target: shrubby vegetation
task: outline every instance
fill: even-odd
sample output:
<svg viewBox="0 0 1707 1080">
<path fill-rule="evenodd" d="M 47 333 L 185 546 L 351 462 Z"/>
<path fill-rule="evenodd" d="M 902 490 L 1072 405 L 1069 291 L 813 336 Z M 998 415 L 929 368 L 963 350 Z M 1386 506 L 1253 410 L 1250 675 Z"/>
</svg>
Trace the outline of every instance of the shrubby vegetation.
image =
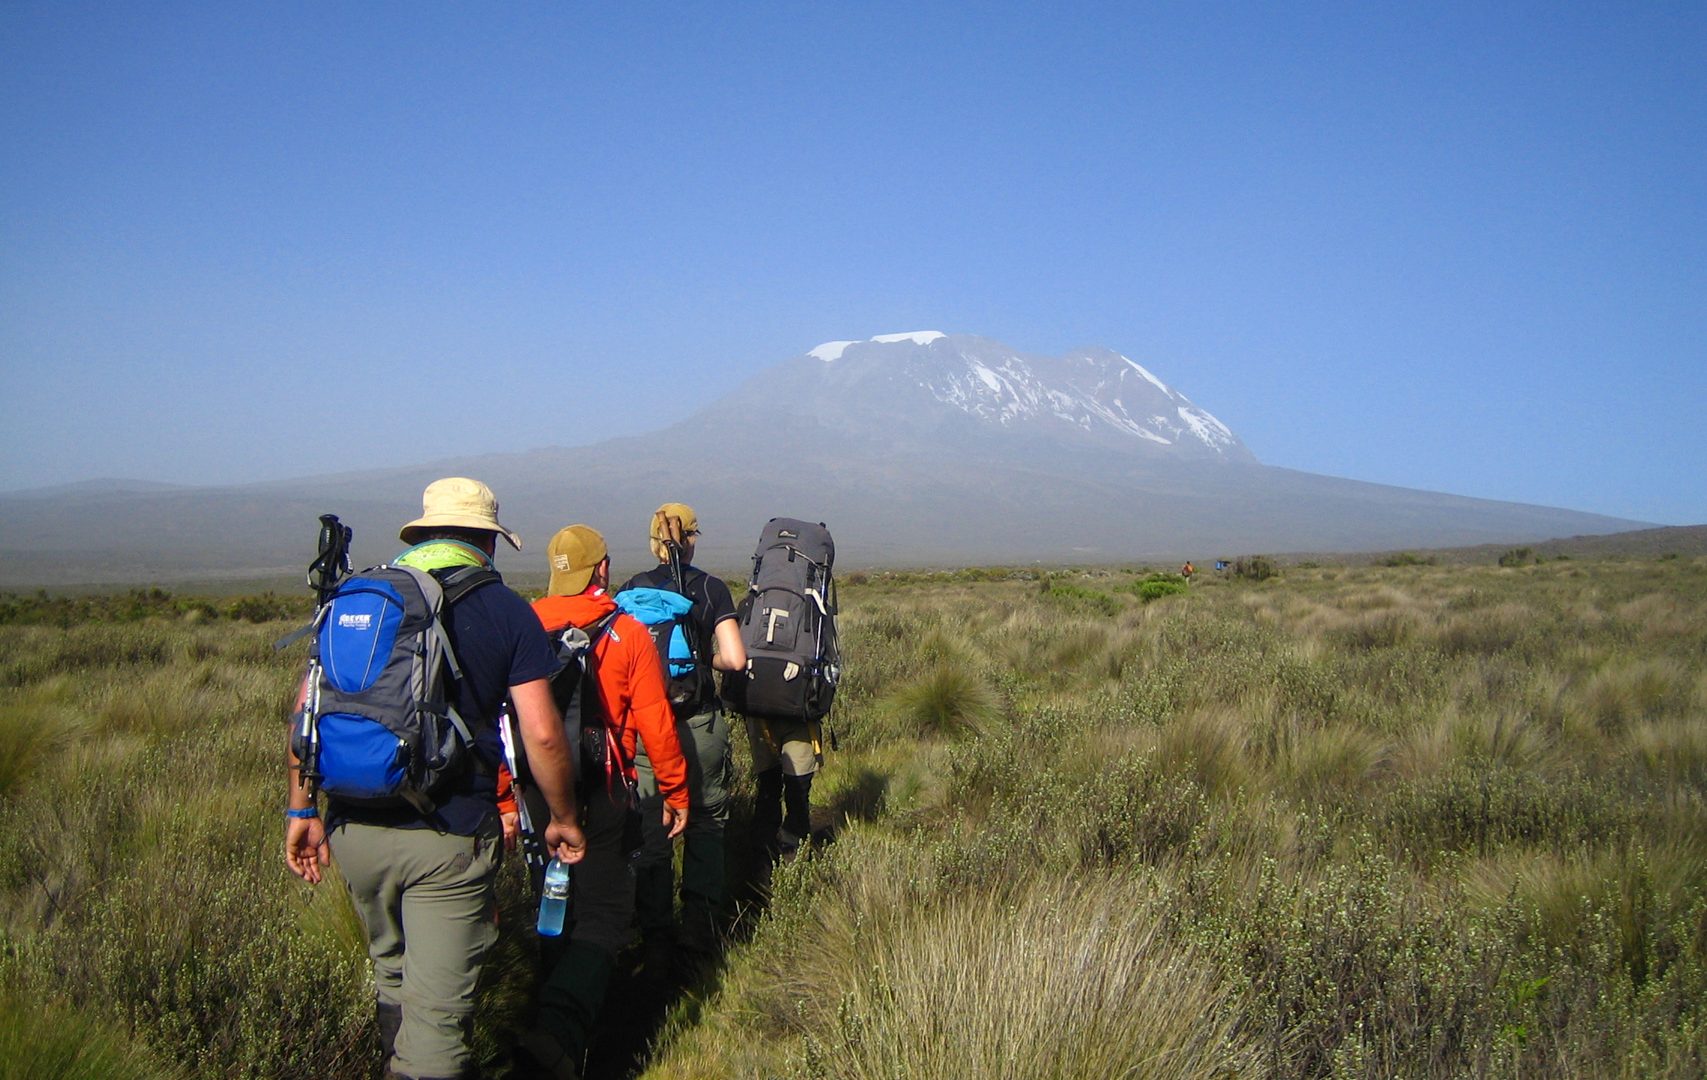
<svg viewBox="0 0 1707 1080">
<path fill-rule="evenodd" d="M 723 970 L 670 1015 L 645 1073 L 653 1077 L 1136 1076 L 1700 1076 L 1707 1066 L 1707 560 L 1542 562 L 1515 573 L 1492 566 L 1289 567 L 1284 578 L 1250 572 L 1144 595 L 1171 574 L 1002 572 L 867 576 L 842 583 L 847 671 L 835 722 L 841 741 L 813 795 L 836 840 L 775 873 L 768 909 L 751 912 Z M 292 625 L 162 611 L 138 616 L 9 620 L 0 633 L 0 1048 L 34 1076 L 378 1075 L 361 937 L 340 888 L 299 884 L 279 860 L 282 718 L 301 656 L 275 656 L 269 643 Z M 531 944 L 507 934 L 476 1028 L 494 1072 L 527 991 Z M 504 925 L 528 920 L 519 877 L 506 867 Z"/>
</svg>

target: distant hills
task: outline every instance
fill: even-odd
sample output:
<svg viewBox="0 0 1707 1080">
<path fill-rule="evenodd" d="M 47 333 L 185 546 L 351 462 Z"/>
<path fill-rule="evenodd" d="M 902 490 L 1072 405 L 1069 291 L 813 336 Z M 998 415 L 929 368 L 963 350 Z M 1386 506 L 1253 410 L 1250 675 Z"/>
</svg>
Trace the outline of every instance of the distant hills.
<svg viewBox="0 0 1707 1080">
<path fill-rule="evenodd" d="M 1096 563 L 1276 552 L 1344 552 L 1522 543 L 1641 529 L 1643 523 L 1573 511 L 1370 484 L 1263 465 L 1225 424 L 1146 368 L 1107 348 L 1080 349 L 1059 357 L 1031 356 L 984 338 L 926 331 L 828 343 L 759 372 L 729 396 L 658 432 L 589 445 L 423 462 L 419 466 L 226 487 L 179 487 L 141 482 L 95 482 L 0 497 L 0 588 L 55 584 L 168 582 L 298 571 L 311 556 L 319 514 L 333 512 L 355 527 L 357 560 L 374 563 L 396 553 L 396 527 L 418 514 L 420 490 L 438 475 L 475 475 L 496 489 L 505 521 L 523 534 L 528 550 L 500 558 L 500 568 L 540 569 L 545 541 L 562 524 L 584 520 L 607 533 L 619 574 L 646 564 L 645 526 L 658 502 L 674 499 L 695 505 L 702 522 L 701 565 L 740 571 L 766 518 L 783 515 L 826 521 L 838 539 L 839 566 Z"/>
</svg>

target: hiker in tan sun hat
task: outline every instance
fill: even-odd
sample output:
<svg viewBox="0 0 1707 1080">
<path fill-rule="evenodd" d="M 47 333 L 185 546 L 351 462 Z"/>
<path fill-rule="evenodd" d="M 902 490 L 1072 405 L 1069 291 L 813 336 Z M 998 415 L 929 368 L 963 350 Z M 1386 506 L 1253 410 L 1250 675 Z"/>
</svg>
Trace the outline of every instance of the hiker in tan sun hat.
<svg viewBox="0 0 1707 1080">
<path fill-rule="evenodd" d="M 463 529 L 503 536 L 515 550 L 521 550 L 522 542 L 518 534 L 501 524 L 498 519 L 498 501 L 489 487 L 480 481 L 461 477 L 451 477 L 434 481 L 422 492 L 423 515 L 402 527 L 398 536 L 406 543 L 417 544 L 430 533 L 448 529 Z"/>
<path fill-rule="evenodd" d="M 725 837 L 732 773 L 728 725 L 723 715 L 710 671 L 745 671 L 747 660 L 729 587 L 721 580 L 691 565 L 700 531 L 700 521 L 691 505 L 667 501 L 652 515 L 648 539 L 660 565 L 632 577 L 616 591 L 618 604 L 631 611 L 653 608 L 673 614 L 641 617 L 650 624 L 664 617 L 673 621 L 667 676 L 678 736 L 689 765 L 690 817 L 684 833 L 681 880 L 682 916 L 678 928 L 674 910 L 675 885 L 671 842 L 658 823 L 659 784 L 643 752 L 638 761 L 643 833 L 643 848 L 635 864 L 637 914 L 643 935 L 648 976 L 660 976 L 672 962 L 690 969 L 705 964 L 718 953 L 728 924 L 729 892 L 725 876 Z"/>
<path fill-rule="evenodd" d="M 413 546 L 392 561 L 446 579 L 472 565 L 481 568 L 462 580 L 482 579 L 460 590 L 440 616 L 445 638 L 461 669 L 450 700 L 472 737 L 474 765 L 435 791 L 430 809 L 326 795 L 324 823 L 308 786 L 292 780 L 286 808 L 285 859 L 289 870 L 313 884 L 321 881 L 323 868 L 335 858 L 367 937 L 376 995 L 376 1018 L 387 1075 L 413 1078 L 471 1076 L 480 1068 L 467 1036 L 483 959 L 495 943 L 496 876 L 503 844 L 495 775 L 502 755 L 499 721 L 503 701 L 510 700 L 536 787 L 546 803 L 543 843 L 567 863 L 581 860 L 587 847 L 578 812 L 569 748 L 548 679 L 561 667 L 554 647 L 527 602 L 503 584 L 491 563 L 499 534 L 519 550 L 521 539 L 499 522 L 497 500 L 486 484 L 460 477 L 437 480 L 424 490 L 422 516 L 404 526 L 398 536 Z M 297 708 L 311 688 L 305 680 Z M 301 766 L 293 751 L 287 764 Z"/>
</svg>

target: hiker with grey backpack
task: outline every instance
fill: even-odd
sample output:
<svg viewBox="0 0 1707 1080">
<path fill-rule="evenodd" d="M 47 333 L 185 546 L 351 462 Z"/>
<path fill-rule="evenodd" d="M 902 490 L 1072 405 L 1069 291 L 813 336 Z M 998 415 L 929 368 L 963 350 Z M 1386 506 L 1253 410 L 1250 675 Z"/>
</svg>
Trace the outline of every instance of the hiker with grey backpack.
<svg viewBox="0 0 1707 1080">
<path fill-rule="evenodd" d="M 753 835 L 773 859 L 791 860 L 811 836 L 810 794 L 815 772 L 823 764 L 824 721 L 830 710 L 842 671 L 836 627 L 838 603 L 832 570 L 836 547 L 826 526 L 791 518 L 773 518 L 763 527 L 754 555 L 748 591 L 741 602 L 735 623 L 747 657 L 745 669 L 722 679 L 722 696 L 727 708 L 745 718 L 756 782 Z"/>
</svg>

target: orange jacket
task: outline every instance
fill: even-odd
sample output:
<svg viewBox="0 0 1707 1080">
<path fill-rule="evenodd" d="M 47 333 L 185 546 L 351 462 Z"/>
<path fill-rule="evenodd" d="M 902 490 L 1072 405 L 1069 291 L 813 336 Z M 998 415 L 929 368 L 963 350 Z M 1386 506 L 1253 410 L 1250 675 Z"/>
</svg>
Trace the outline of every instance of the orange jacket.
<svg viewBox="0 0 1707 1080">
<path fill-rule="evenodd" d="M 675 729 L 675 719 L 657 650 L 646 627 L 628 614 L 618 614 L 593 646 L 593 671 L 607 730 L 621 749 L 621 768 L 631 783 L 636 775 L 634 764 L 637 734 L 643 740 L 661 793 L 667 805 L 678 808 L 688 807 L 687 766 Z M 603 590 L 595 588 L 574 596 L 547 596 L 533 602 L 533 609 L 547 632 L 554 634 L 569 626 L 587 627 L 617 609 L 614 601 Z"/>
</svg>

